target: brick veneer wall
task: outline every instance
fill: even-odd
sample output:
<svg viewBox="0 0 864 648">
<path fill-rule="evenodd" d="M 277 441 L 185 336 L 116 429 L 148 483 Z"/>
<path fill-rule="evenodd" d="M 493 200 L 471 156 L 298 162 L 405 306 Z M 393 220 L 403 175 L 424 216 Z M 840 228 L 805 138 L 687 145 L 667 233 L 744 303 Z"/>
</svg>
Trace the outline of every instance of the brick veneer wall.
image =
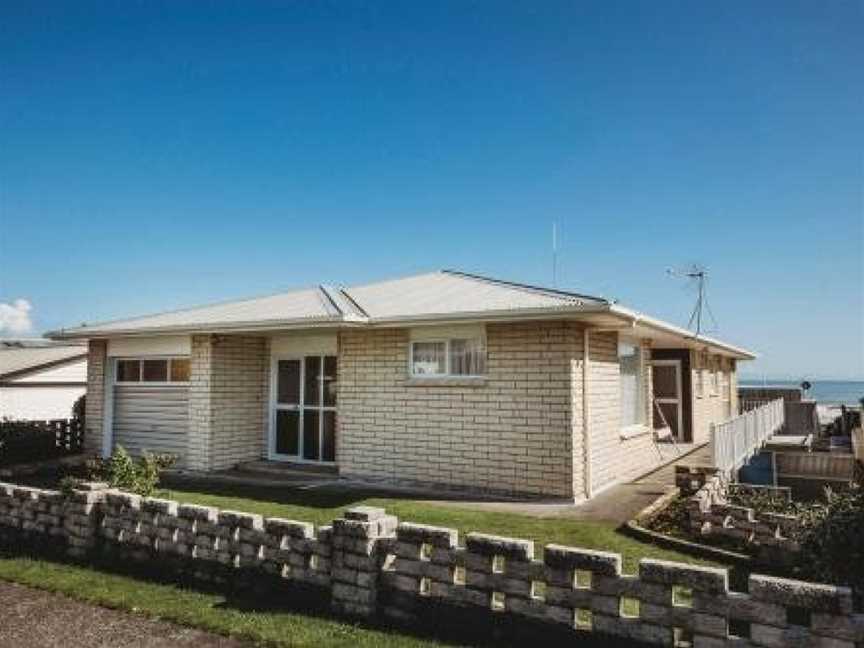
<svg viewBox="0 0 864 648">
<path fill-rule="evenodd" d="M 510 493 L 582 497 L 581 490 L 574 493 L 574 484 L 582 484 L 581 403 L 582 330 L 573 322 L 556 321 L 487 325 L 487 378 L 481 382 L 457 381 L 417 384 L 408 377 L 409 331 L 404 329 L 342 331 L 340 335 L 339 364 L 339 427 L 337 455 L 342 476 Z"/>
<path fill-rule="evenodd" d="M 107 359 L 107 342 L 103 340 L 90 340 L 88 344 L 87 378 L 85 418 L 84 452 L 89 455 L 100 454 L 102 450 L 105 397 L 105 374 Z"/>
<path fill-rule="evenodd" d="M 712 423 L 719 423 L 738 415 L 738 398 L 736 364 L 734 360 L 722 358 L 721 371 L 729 378 L 731 395 L 730 401 L 724 400 L 722 379 L 720 379 L 718 393 L 714 393 L 711 386 L 711 370 L 716 359 L 713 355 L 707 361 L 703 353 L 691 350 L 692 420 L 693 443 L 704 443 L 710 441 L 710 427 Z M 701 398 L 698 394 L 697 389 L 699 373 L 704 371 L 704 388 Z"/>
<path fill-rule="evenodd" d="M 652 393 L 652 376 L 650 364 L 650 348 L 643 344 L 642 351 L 645 391 L 645 413 L 646 429 L 644 433 L 628 438 L 622 438 L 620 420 L 620 396 L 618 352 L 618 334 L 611 333 L 591 333 L 589 341 L 589 427 L 591 438 L 592 470 L 592 488 L 597 490 L 642 474 L 659 463 L 660 456 L 656 447 L 651 421 L 651 403 L 648 395 Z"/>
<path fill-rule="evenodd" d="M 75 557 L 110 558 L 170 567 L 178 573 L 236 588 L 252 579 L 278 587 L 310 584 L 328 594 L 335 613 L 369 618 L 378 614 L 408 622 L 425 612 L 439 614 L 441 625 L 453 626 L 448 616 L 456 607 L 480 619 L 502 613 L 536 634 L 536 642 L 542 646 L 544 627 L 572 633 L 573 643 L 588 635 L 669 646 L 756 646 L 764 648 L 804 645 L 852 648 L 864 641 L 864 615 L 853 611 L 852 591 L 846 588 L 751 574 L 747 592 L 730 592 L 728 570 L 642 558 L 636 575 L 623 575 L 620 554 L 546 544 L 541 561 L 535 558 L 535 542 L 469 532 L 462 547 L 456 530 L 403 522 L 375 507 L 354 507 L 330 526 L 316 528 L 307 523 L 120 493 L 93 483 L 67 497 L 58 492 L 0 484 L 0 542 L 10 548 L 63 544 Z M 743 624 L 750 639 L 730 636 Z"/>
<path fill-rule="evenodd" d="M 216 470 L 230 467 L 240 462 L 260 459 L 265 452 L 266 442 L 269 371 L 269 340 L 265 337 L 230 335 L 194 335 L 192 340 L 189 406 L 190 410 L 188 444 L 187 467 L 200 470 Z"/>
</svg>

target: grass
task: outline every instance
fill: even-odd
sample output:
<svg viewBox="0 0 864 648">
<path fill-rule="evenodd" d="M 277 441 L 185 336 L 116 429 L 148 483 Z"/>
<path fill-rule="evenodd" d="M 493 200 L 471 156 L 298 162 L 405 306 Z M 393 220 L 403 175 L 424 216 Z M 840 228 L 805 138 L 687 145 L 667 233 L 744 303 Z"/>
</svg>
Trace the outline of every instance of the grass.
<svg viewBox="0 0 864 648">
<path fill-rule="evenodd" d="M 615 552 L 622 555 L 625 572 L 635 573 L 640 558 L 647 557 L 699 564 L 718 564 L 638 541 L 619 533 L 613 523 L 583 521 L 564 517 L 539 517 L 525 514 L 480 510 L 456 502 L 446 506 L 409 499 L 386 496 L 380 492 L 327 488 L 304 490 L 293 488 L 183 482 L 160 492 L 159 496 L 186 502 L 309 522 L 319 525 L 328 524 L 352 506 L 362 505 L 379 506 L 403 520 L 458 529 L 462 538 L 466 532 L 475 531 L 511 537 L 534 540 L 538 556 L 544 545 L 550 543 Z"/>
<path fill-rule="evenodd" d="M 139 613 L 228 636 L 244 639 L 259 645 L 300 647 L 313 646 L 395 648 L 422 648 L 446 645 L 430 640 L 344 622 L 325 617 L 326 609 L 308 609 L 298 612 L 268 606 L 260 600 L 230 597 L 220 593 L 210 593 L 118 574 L 96 568 L 22 557 L 0 557 L 0 579 L 14 582 L 66 595 L 76 599 L 110 608 Z"/>
</svg>

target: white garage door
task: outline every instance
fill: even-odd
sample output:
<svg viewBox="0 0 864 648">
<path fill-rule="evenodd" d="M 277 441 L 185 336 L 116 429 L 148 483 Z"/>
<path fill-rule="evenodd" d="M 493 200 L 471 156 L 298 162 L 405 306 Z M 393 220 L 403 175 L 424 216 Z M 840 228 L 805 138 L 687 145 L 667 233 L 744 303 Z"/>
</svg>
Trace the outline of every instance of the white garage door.
<svg viewBox="0 0 864 648">
<path fill-rule="evenodd" d="M 122 445 L 133 457 L 146 450 L 152 453 L 167 453 L 177 455 L 180 459 L 185 455 L 186 449 L 188 425 L 188 386 L 166 387 L 141 387 L 118 384 L 115 388 L 114 401 L 114 445 Z"/>
<path fill-rule="evenodd" d="M 113 400 L 113 446 L 123 446 L 132 456 L 138 456 L 146 450 L 151 453 L 176 455 L 181 465 L 187 452 L 189 394 L 188 371 L 188 359 L 174 358 L 164 359 L 118 359 L 115 372 L 115 382 Z"/>
</svg>

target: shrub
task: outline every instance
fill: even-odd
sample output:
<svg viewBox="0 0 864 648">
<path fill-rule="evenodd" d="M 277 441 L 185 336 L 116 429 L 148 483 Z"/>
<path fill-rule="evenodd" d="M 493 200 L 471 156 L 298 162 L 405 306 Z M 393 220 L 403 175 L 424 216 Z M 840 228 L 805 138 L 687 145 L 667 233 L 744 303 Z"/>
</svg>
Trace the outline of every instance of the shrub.
<svg viewBox="0 0 864 648">
<path fill-rule="evenodd" d="M 173 455 L 153 454 L 145 451 L 140 459 L 136 462 L 122 446 L 118 446 L 113 455 L 107 459 L 94 458 L 88 462 L 88 471 L 92 480 L 105 481 L 112 487 L 146 496 L 151 495 L 158 485 L 162 471 L 171 467 L 177 460 Z"/>
<path fill-rule="evenodd" d="M 81 422 L 82 427 L 85 421 L 86 401 L 86 394 L 81 396 L 73 403 L 72 410 L 72 418 L 77 420 Z"/>
<path fill-rule="evenodd" d="M 801 547 L 799 566 L 802 576 L 818 581 L 852 586 L 859 602 L 864 598 L 864 524 L 864 482 L 859 478 L 846 490 L 836 493 L 827 488 L 825 503 L 812 504 L 801 512 L 802 529 L 798 537 Z"/>
</svg>

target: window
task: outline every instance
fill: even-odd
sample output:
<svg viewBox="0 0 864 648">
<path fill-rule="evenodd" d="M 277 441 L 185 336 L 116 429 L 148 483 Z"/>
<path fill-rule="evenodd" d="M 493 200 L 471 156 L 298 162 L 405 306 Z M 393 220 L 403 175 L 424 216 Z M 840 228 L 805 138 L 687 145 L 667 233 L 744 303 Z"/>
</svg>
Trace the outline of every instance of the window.
<svg viewBox="0 0 864 648">
<path fill-rule="evenodd" d="M 187 358 L 175 358 L 170 361 L 171 373 L 170 382 L 187 382 L 190 380 L 191 370 L 190 360 Z"/>
<path fill-rule="evenodd" d="M 140 382 L 140 360 L 118 360 L 117 365 L 116 378 L 117 382 Z"/>
<path fill-rule="evenodd" d="M 168 382 L 168 360 L 162 359 L 154 360 L 142 360 L 142 382 Z"/>
<path fill-rule="evenodd" d="M 453 338 L 444 340 L 431 340 L 415 341 L 411 343 L 410 374 L 415 377 L 445 377 L 449 376 L 460 377 L 483 376 L 486 372 L 486 352 L 485 343 L 482 338 Z"/>
<path fill-rule="evenodd" d="M 720 385 L 719 385 L 721 369 L 720 361 L 719 357 L 715 357 L 710 364 L 711 368 L 711 391 L 713 396 L 718 396 L 720 391 Z"/>
<path fill-rule="evenodd" d="M 645 424 L 644 389 L 644 377 L 641 346 L 621 341 L 618 346 L 620 403 L 620 423 L 622 427 Z"/>
<path fill-rule="evenodd" d="M 143 358 L 139 359 L 118 359 L 116 362 L 115 381 L 121 383 L 167 384 L 188 382 L 190 378 L 190 362 L 188 358 Z"/>
</svg>

